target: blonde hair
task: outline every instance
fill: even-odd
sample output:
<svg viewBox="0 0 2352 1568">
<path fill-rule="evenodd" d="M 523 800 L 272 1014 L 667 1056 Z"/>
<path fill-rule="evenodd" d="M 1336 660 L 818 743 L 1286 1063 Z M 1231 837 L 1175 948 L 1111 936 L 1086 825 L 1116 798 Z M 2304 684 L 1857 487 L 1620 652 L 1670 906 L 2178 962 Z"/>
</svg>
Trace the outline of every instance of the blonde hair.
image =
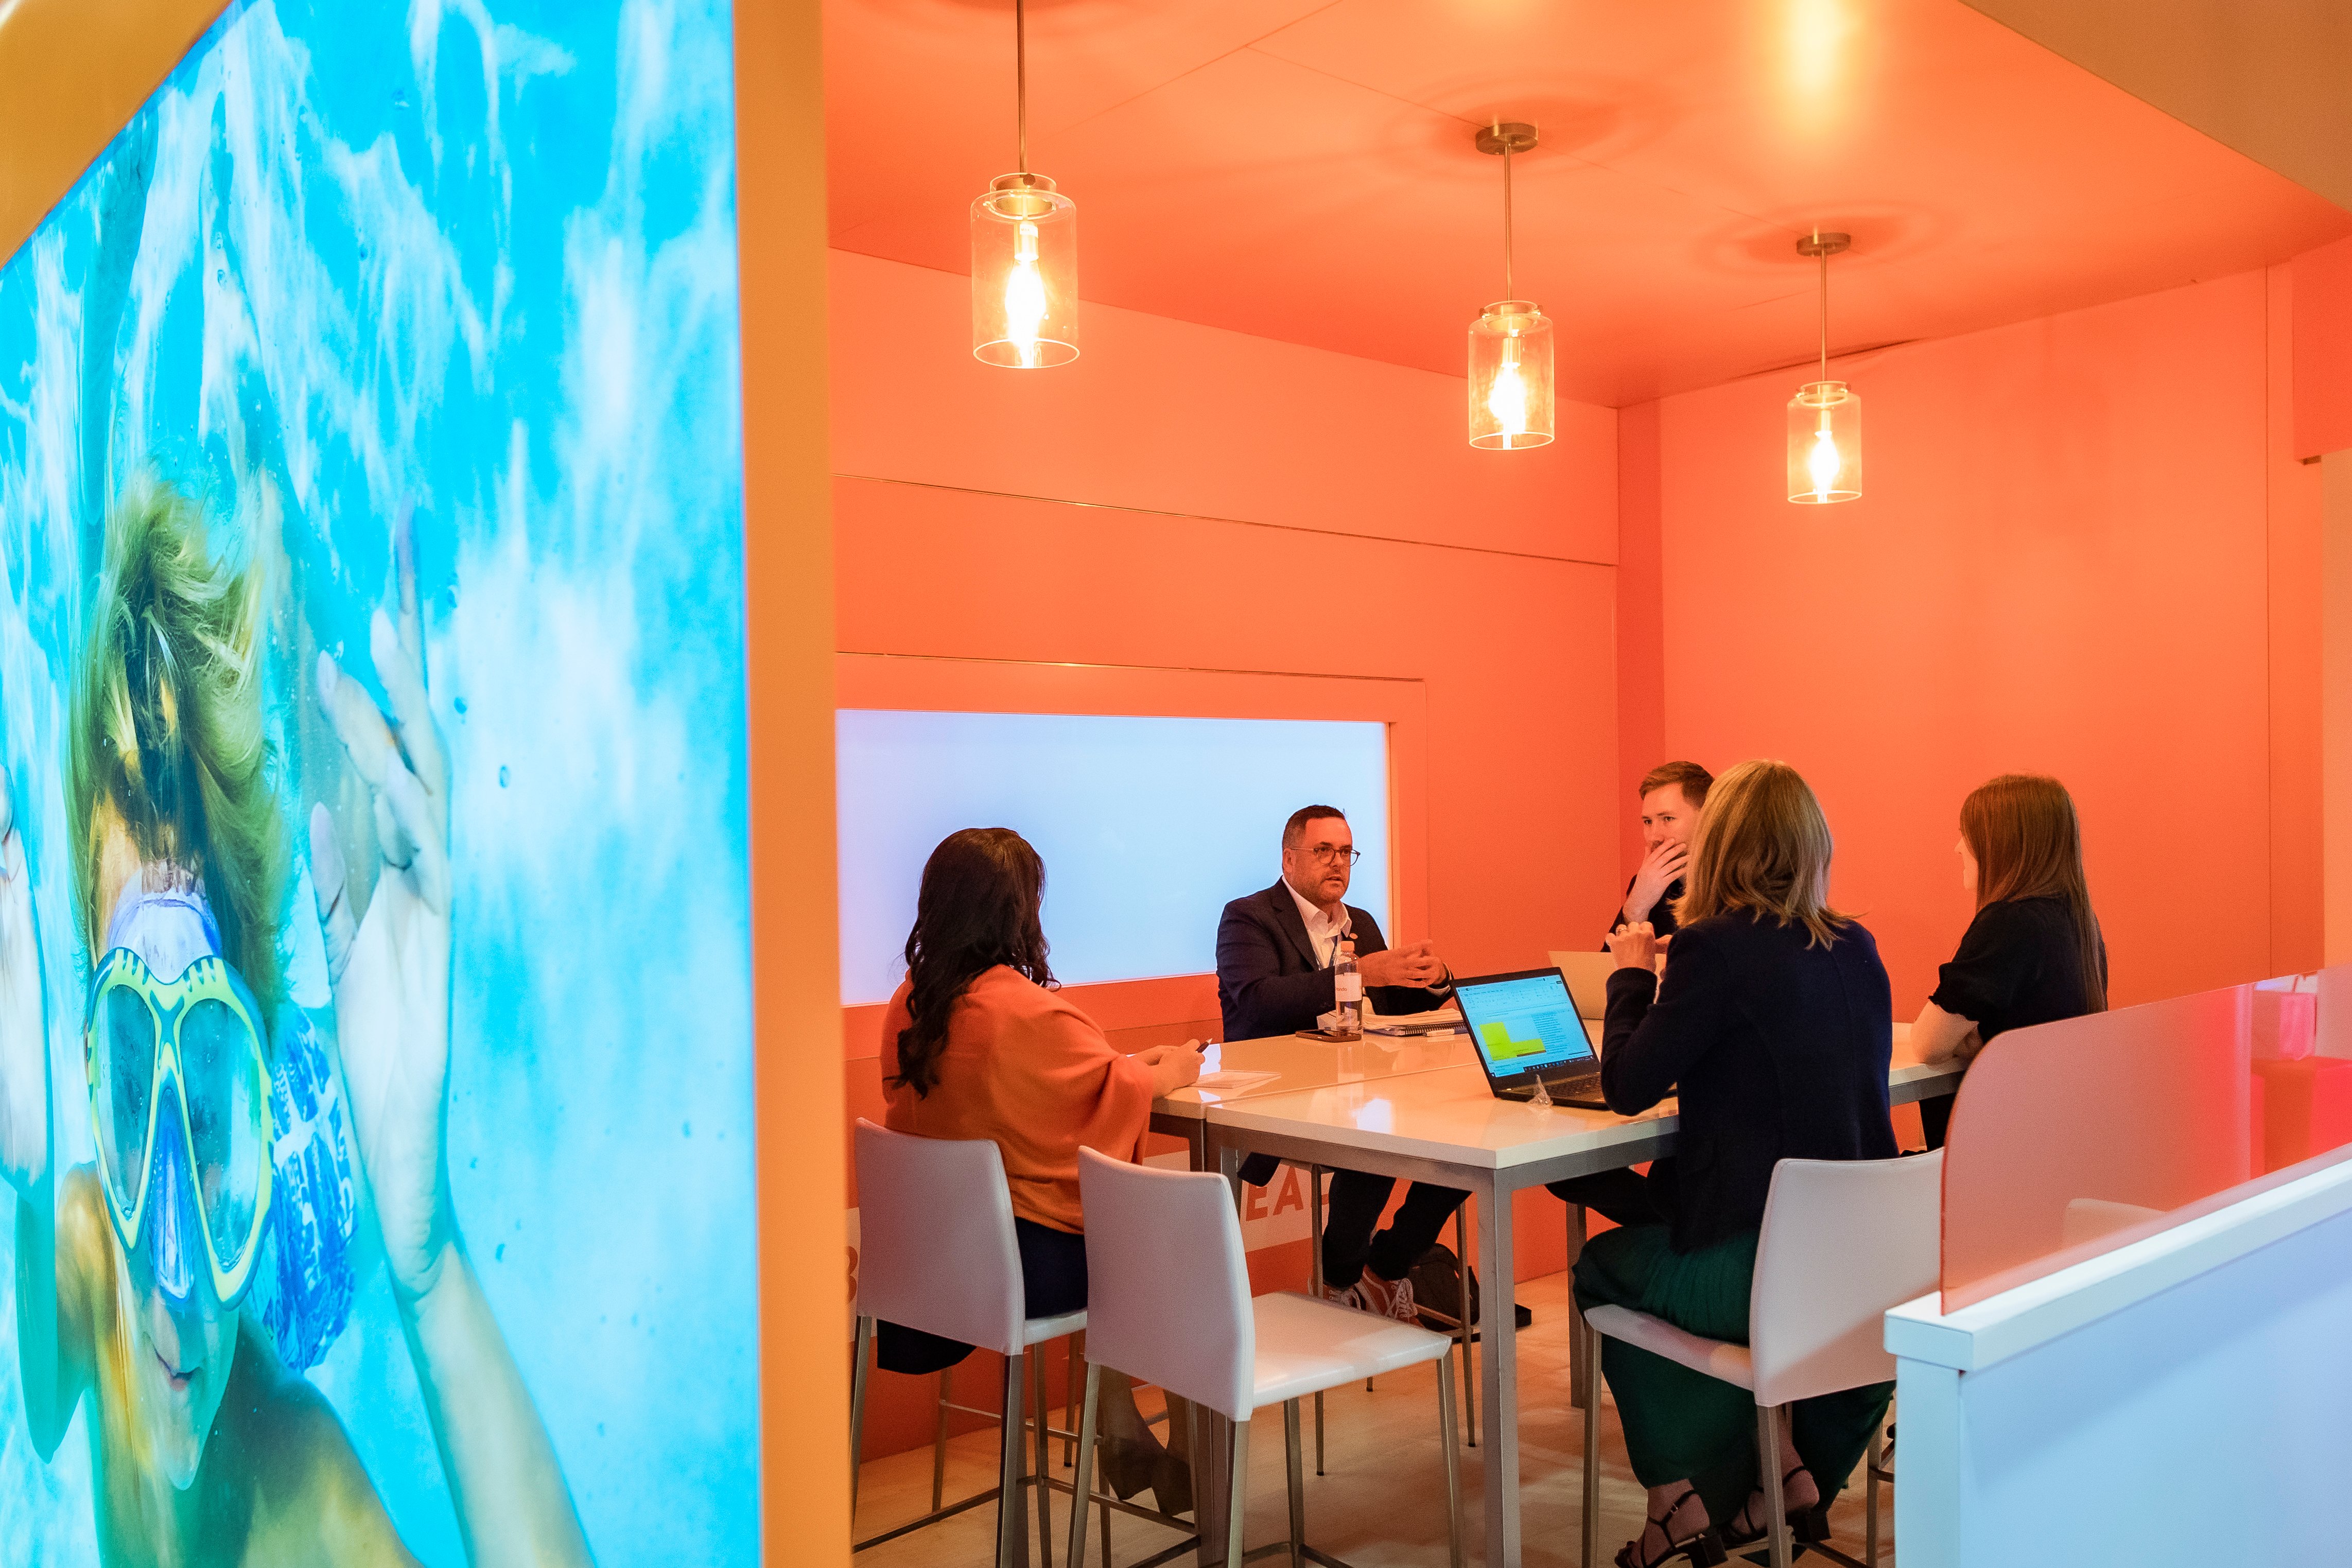
<svg viewBox="0 0 2352 1568">
<path fill-rule="evenodd" d="M 1682 926 L 1738 910 L 1772 918 L 1781 926 L 1802 924 L 1811 935 L 1808 944 L 1828 946 L 1851 918 L 1830 908 L 1826 902 L 1833 840 L 1816 797 L 1801 775 L 1785 763 L 1763 760 L 1740 763 L 1715 780 L 1694 833 L 1685 893 L 1675 911 Z"/>
<path fill-rule="evenodd" d="M 268 1014 L 285 991 L 277 936 L 288 875 L 286 834 L 271 778 L 276 759 L 264 725 L 260 639 L 263 617 L 259 574 L 213 559 L 203 506 L 168 483 L 143 476 L 131 483 L 107 518 L 101 580 L 74 675 L 67 749 L 75 900 L 85 952 L 93 964 L 101 955 L 105 906 L 102 863 L 108 816 L 118 819 L 142 860 L 201 878 L 229 962 Z"/>
<path fill-rule="evenodd" d="M 2078 816 L 2070 795 L 2060 781 L 2049 776 L 2011 773 L 1992 778 L 1967 796 L 1960 810 L 1960 832 L 1978 865 L 1978 909 L 2000 901 L 2044 897 L 2063 900 L 2074 921 L 2084 987 L 2084 1004 L 2092 1012 L 2106 1010 L 2100 931 L 2087 889 Z"/>
</svg>

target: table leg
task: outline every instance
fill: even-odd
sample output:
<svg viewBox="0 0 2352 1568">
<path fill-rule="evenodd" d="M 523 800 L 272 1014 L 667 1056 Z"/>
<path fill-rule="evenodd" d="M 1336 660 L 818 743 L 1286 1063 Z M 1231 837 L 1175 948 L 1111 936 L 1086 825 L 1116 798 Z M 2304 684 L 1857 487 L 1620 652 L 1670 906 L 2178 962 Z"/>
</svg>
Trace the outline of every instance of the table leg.
<svg viewBox="0 0 2352 1568">
<path fill-rule="evenodd" d="M 1483 1354 L 1480 1359 L 1486 1408 L 1482 1412 L 1486 1451 L 1484 1466 L 1486 1520 L 1486 1568 L 1518 1568 L 1521 1559 L 1516 1373 L 1515 1272 L 1511 1216 L 1513 1194 L 1495 1178 L 1482 1175 L 1475 1192 L 1484 1285 L 1479 1328 Z"/>
<path fill-rule="evenodd" d="M 1323 1169 L 1318 1163 L 1306 1167 L 1309 1184 L 1308 1205 L 1310 1237 L 1310 1296 L 1317 1300 L 1324 1300 L 1322 1268 L 1322 1239 L 1323 1225 L 1322 1178 Z M 1325 1475 L 1325 1419 L 1324 1393 L 1318 1390 L 1313 1396 L 1314 1411 L 1315 1469 L 1318 1477 Z"/>
<path fill-rule="evenodd" d="M 1203 1567 L 1224 1562 L 1228 1542 L 1228 1511 L 1230 1499 L 1225 1481 L 1232 1469 L 1235 1425 L 1227 1417 L 1196 1402 L 1192 1469 L 1199 1562 Z M 1238 1208 L 1244 1200 L 1238 1174 L 1242 1152 L 1213 1137 L 1204 1140 L 1203 1163 L 1225 1177 Z"/>
<path fill-rule="evenodd" d="M 1581 1407 L 1592 1369 L 1583 1316 L 1574 1301 L 1573 1272 L 1587 1236 L 1588 1217 L 1582 1205 L 1567 1205 L 1566 1255 L 1570 1284 L 1570 1404 Z"/>
</svg>

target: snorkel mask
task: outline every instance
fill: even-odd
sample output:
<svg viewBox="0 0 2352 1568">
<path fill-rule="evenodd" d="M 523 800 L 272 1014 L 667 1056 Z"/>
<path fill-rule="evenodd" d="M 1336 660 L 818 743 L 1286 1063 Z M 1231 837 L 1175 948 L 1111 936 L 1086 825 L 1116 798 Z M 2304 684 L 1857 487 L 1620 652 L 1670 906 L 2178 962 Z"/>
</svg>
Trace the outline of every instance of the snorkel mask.
<svg viewBox="0 0 2352 1568">
<path fill-rule="evenodd" d="M 85 1068 L 99 1172 L 115 1232 L 128 1254 L 142 1247 L 156 1287 L 175 1306 L 193 1300 L 200 1268 L 207 1269 L 215 1298 L 226 1308 L 238 1304 L 252 1280 L 271 1207 L 273 1126 L 270 1075 L 259 1008 L 238 975 L 218 955 L 218 933 L 200 894 L 130 892 L 110 928 L 110 948 L 93 973 L 83 1033 Z M 173 963 L 169 980 L 157 970 Z"/>
</svg>

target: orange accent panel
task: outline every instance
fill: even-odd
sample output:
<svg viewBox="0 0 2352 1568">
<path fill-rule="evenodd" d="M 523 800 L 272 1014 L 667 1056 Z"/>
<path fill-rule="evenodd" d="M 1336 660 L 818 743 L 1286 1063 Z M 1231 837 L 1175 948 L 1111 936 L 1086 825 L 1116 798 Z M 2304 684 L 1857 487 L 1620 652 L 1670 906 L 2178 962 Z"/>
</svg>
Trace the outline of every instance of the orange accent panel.
<svg viewBox="0 0 2352 1568">
<path fill-rule="evenodd" d="M 2343 239 L 2296 257 L 2291 265 L 2294 300 L 2293 360 L 2294 457 L 2303 459 L 2352 447 L 2352 239 Z"/>
<path fill-rule="evenodd" d="M 1942 1290 L 1948 1312 L 2174 1223 L 2183 1206 L 2237 1186 L 2254 1173 L 2250 1046 L 2252 986 L 2241 985 L 2001 1034 L 1979 1056 L 1964 1080 L 1954 1108 L 1944 1169 Z"/>
<path fill-rule="evenodd" d="M 2312 1057 L 2294 1060 L 2257 1060 L 2252 1064 L 2264 1109 L 2261 1122 L 2263 1172 L 2274 1172 L 2352 1142 L 2352 1060 Z"/>
<path fill-rule="evenodd" d="M 816 7 L 753 2 L 735 7 L 737 199 L 742 373 L 749 803 L 755 1054 L 764 1560 L 773 1564 L 846 1561 L 850 1529 L 846 1428 L 846 1279 L 821 1266 L 843 1237 L 844 1100 L 838 1037 L 833 691 L 832 529 L 826 479 L 826 325 L 820 18 Z"/>
<path fill-rule="evenodd" d="M 0 259 L 15 252 L 226 8 L 225 0 L 117 0 L 96 5 L 86 0 L 18 0 L 0 6 Z"/>
<path fill-rule="evenodd" d="M 1751 756 L 1782 757 L 1805 773 L 1836 832 L 1834 899 L 1872 928 L 1889 963 L 1898 1017 L 1915 1016 L 1971 916 L 1954 856 L 1959 803 L 1974 785 L 2004 770 L 2049 772 L 2065 780 L 2084 816 L 2091 888 L 2111 952 L 2113 999 L 2127 1004 L 2273 973 L 2267 475 L 2266 281 L 2255 273 L 1952 340 L 1910 344 L 1832 365 L 1864 398 L 1869 492 L 1855 503 L 1792 507 L 1778 491 L 1785 405 L 1801 369 L 1675 397 L 1661 405 L 1665 750 L 1718 768 Z M 2276 852 L 2316 856 L 2310 839 Z"/>
</svg>

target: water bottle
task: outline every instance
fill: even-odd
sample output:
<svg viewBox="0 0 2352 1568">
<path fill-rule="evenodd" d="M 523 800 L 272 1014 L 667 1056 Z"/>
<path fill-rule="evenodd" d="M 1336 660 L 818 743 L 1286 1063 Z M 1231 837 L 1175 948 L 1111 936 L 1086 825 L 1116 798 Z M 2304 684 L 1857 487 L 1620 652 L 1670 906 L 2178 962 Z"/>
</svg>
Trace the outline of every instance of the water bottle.
<svg viewBox="0 0 2352 1568">
<path fill-rule="evenodd" d="M 1353 940 L 1342 940 L 1334 963 L 1335 993 L 1339 1016 L 1338 1033 L 1348 1037 L 1359 1037 L 1361 1032 L 1362 984 L 1356 959 Z"/>
</svg>

